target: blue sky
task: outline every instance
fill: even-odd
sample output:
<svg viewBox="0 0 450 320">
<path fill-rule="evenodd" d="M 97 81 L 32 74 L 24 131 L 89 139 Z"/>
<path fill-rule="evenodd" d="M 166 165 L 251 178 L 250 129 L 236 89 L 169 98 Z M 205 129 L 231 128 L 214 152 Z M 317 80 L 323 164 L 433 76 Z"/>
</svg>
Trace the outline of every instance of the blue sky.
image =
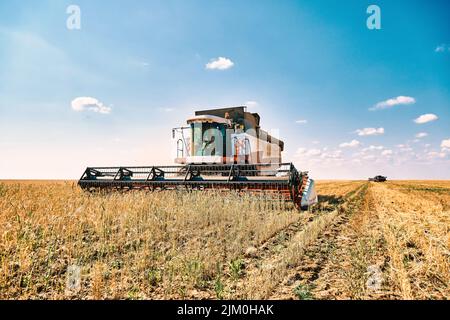
<svg viewBox="0 0 450 320">
<path fill-rule="evenodd" d="M 381 173 L 400 179 L 450 179 L 450 4 L 446 1 L 128 1 L 6 1 L 0 3 L 0 178 L 78 178 L 86 165 L 144 165 L 172 163 L 171 128 L 182 124 L 196 109 L 250 103 L 249 109 L 261 114 L 263 128 L 278 130 L 286 146 L 284 160 L 294 162 L 302 170 L 309 170 L 315 178 L 359 179 Z M 66 28 L 67 6 L 77 4 L 81 10 L 81 30 L 70 30 Z M 381 31 L 366 28 L 367 6 L 377 4 L 381 10 Z M 220 57 L 232 63 L 222 69 L 208 69 L 206 65 Z M 74 100 L 79 102 L 78 109 L 72 107 Z M 413 122 L 424 114 L 423 121 Z M 379 110 L 369 111 L 378 104 Z"/>
</svg>

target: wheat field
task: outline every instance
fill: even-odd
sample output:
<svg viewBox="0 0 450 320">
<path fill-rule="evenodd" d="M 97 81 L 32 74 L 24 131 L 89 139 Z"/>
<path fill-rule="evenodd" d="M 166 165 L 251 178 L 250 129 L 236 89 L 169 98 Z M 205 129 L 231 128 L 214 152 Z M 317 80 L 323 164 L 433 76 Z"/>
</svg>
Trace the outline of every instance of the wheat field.
<svg viewBox="0 0 450 320">
<path fill-rule="evenodd" d="M 168 191 L 161 192 L 87 193 L 79 189 L 75 182 L 31 181 L 0 181 L 0 299 L 450 299 L 450 181 L 390 181 L 386 183 L 371 183 L 364 181 L 318 181 L 319 204 L 308 212 L 296 212 L 290 203 L 269 201 L 250 195 L 230 193 Z"/>
</svg>

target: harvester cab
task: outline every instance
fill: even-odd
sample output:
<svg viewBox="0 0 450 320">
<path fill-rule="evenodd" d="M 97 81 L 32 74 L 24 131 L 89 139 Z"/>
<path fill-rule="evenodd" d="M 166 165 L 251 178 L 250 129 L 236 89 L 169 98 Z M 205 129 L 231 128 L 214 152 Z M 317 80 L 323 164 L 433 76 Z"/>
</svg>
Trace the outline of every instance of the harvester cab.
<svg viewBox="0 0 450 320">
<path fill-rule="evenodd" d="M 256 113 L 245 112 L 245 107 L 236 107 L 232 108 L 226 108 L 197 111 L 194 116 L 187 119 L 187 127 L 173 128 L 173 136 L 176 142 L 177 155 L 174 162 L 181 164 L 238 164 L 281 163 L 281 153 L 284 147 L 283 142 L 275 138 L 260 128 L 260 116 Z"/>
<path fill-rule="evenodd" d="M 247 112 L 245 106 L 197 111 L 194 116 L 187 119 L 186 126 L 174 128 L 172 132 L 176 153 L 174 166 L 118 167 L 87 167 L 78 184 L 85 189 L 135 189 L 168 190 L 182 188 L 194 190 L 234 190 L 255 193 L 263 193 L 269 198 L 292 201 L 298 209 L 305 209 L 318 202 L 314 181 L 308 177 L 308 173 L 297 170 L 292 163 L 282 163 L 284 143 L 260 128 L 260 118 L 258 114 Z"/>
</svg>

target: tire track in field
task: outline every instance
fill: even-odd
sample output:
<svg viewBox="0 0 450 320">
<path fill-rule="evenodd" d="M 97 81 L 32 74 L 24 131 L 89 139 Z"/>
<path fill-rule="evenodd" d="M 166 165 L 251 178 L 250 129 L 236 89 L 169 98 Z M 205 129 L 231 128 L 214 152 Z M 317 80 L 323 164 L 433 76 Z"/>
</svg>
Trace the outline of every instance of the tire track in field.
<svg viewBox="0 0 450 320">
<path fill-rule="evenodd" d="M 328 207 L 324 210 L 327 212 L 319 212 L 319 215 L 315 210 L 298 213 L 301 215 L 299 219 L 291 223 L 285 227 L 275 232 L 269 237 L 257 245 L 258 252 L 263 253 L 269 252 L 273 251 L 274 247 L 281 246 L 285 247 L 286 245 L 295 234 L 304 229 L 304 227 L 308 225 L 308 223 L 312 222 L 316 219 L 325 214 L 330 214 L 330 212 L 337 210 L 344 203 L 356 193 L 363 186 L 356 186 L 355 189 L 351 190 L 345 194 L 342 200 L 332 206 L 333 210 Z M 263 255 L 259 255 L 259 259 L 263 257 Z M 251 262 L 250 260 L 245 262 Z"/>
<path fill-rule="evenodd" d="M 336 271 L 333 261 L 329 261 L 333 252 L 340 242 L 344 242 L 343 248 L 348 249 L 348 245 L 349 239 L 344 237 L 340 238 L 343 229 L 347 224 L 351 218 L 353 213 L 360 208 L 362 203 L 365 199 L 367 192 L 368 184 L 366 183 L 357 190 L 341 210 L 340 214 L 331 222 L 316 240 L 307 247 L 298 265 L 290 270 L 284 280 L 275 288 L 270 297 L 273 299 L 292 299 L 296 297 L 295 290 L 297 288 L 297 295 L 304 299 L 313 298 L 313 289 L 317 287 L 325 293 L 326 298 L 334 298 L 339 290 L 336 285 L 332 288 L 327 281 L 322 281 Z"/>
<path fill-rule="evenodd" d="M 230 283 L 230 297 L 235 298 L 256 298 L 258 299 L 270 297 L 274 287 L 275 287 L 285 278 L 288 271 L 299 263 L 299 257 L 301 257 L 306 247 L 316 239 L 324 229 L 345 211 L 345 207 L 356 197 L 362 193 L 366 187 L 366 183 L 347 193 L 347 198 L 348 202 L 338 206 L 333 212 L 324 213 L 314 218 L 307 224 L 296 223 L 285 229 L 270 239 L 259 247 L 258 254 L 245 260 L 246 270 L 245 277 L 234 283 Z"/>
</svg>

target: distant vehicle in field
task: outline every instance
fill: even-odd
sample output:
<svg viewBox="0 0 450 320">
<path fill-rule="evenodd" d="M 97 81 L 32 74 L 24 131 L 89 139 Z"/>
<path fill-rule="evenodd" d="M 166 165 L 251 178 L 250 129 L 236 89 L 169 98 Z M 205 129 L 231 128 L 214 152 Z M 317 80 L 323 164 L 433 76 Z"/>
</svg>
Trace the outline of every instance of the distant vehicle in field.
<svg viewBox="0 0 450 320">
<path fill-rule="evenodd" d="M 387 179 L 387 177 L 385 176 L 378 175 L 373 178 L 369 178 L 369 181 L 376 182 L 385 182 Z"/>
</svg>

